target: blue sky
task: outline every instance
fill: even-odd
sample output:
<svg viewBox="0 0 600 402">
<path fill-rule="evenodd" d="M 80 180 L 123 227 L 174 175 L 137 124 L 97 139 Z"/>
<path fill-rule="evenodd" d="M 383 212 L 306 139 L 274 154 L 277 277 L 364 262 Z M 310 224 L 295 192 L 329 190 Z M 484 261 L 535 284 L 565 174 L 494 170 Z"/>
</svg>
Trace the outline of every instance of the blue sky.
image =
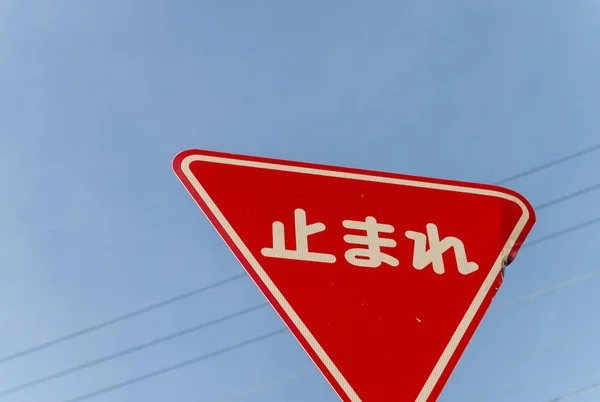
<svg viewBox="0 0 600 402">
<path fill-rule="evenodd" d="M 548 0 L 321 2 L 232 2 L 129 0 L 125 1 L 3 0 L 0 10 L 0 225 L 0 355 L 5 355 L 244 271 L 171 172 L 171 159 L 181 149 L 197 148 L 425 176 L 489 183 L 599 142 L 600 4 L 593 0 L 568 1 Z M 508 270 L 504 285 L 440 397 L 440 402 L 546 401 L 600 381 L 600 321 L 598 315 L 600 275 L 502 308 L 503 303 L 596 270 L 600 228 L 592 226 L 522 250 Z M 288 332 L 188 367 L 91 399 L 99 401 L 337 401 L 337 396 Z M 221 287 L 37 353 L 0 364 L 0 391 L 14 386 L 263 302 L 264 297 L 247 277 Z M 104 364 L 0 398 L 16 402 L 60 402 L 251 338 L 281 327 L 283 323 L 269 307 Z M 596 183 L 600 166 L 598 153 L 593 153 L 505 185 L 525 195 L 534 206 Z M 539 211 L 531 240 L 598 216 L 599 191 Z M 600 391 L 568 399 L 577 402 L 598 401 Z"/>
</svg>

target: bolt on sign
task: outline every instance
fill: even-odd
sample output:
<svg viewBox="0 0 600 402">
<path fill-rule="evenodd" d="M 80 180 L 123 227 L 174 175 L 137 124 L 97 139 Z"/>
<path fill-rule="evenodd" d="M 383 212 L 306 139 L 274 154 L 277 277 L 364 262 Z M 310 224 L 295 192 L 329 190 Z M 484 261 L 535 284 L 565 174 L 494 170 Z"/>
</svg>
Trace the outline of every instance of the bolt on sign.
<svg viewBox="0 0 600 402">
<path fill-rule="evenodd" d="M 205 151 L 189 150 L 178 154 L 173 161 L 174 171 L 210 221 L 343 401 L 354 402 L 408 401 L 431 402 L 436 400 L 502 282 L 504 265 L 513 259 L 535 222 L 535 214 L 529 203 L 519 194 L 501 187 Z"/>
</svg>

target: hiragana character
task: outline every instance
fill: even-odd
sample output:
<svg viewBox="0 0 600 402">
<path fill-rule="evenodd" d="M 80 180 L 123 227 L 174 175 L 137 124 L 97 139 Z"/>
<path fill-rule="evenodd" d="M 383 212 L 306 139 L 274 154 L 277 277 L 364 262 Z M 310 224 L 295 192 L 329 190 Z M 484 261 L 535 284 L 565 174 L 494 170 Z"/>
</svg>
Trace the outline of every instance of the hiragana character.
<svg viewBox="0 0 600 402">
<path fill-rule="evenodd" d="M 457 263 L 458 270 L 461 274 L 466 275 L 475 272 L 480 267 L 474 262 L 468 262 L 464 245 L 462 241 L 454 237 L 447 237 L 440 241 L 437 225 L 430 223 L 426 225 L 427 235 L 417 232 L 407 230 L 405 234 L 407 238 L 414 240 L 414 245 L 413 264 L 414 268 L 421 270 L 432 263 L 434 272 L 438 274 L 443 274 L 445 270 L 443 258 L 443 253 L 453 247 Z M 429 250 L 425 249 L 427 241 L 429 244 Z"/>
<path fill-rule="evenodd" d="M 399 265 L 399 261 L 395 258 L 381 251 L 381 247 L 396 247 L 396 242 L 392 239 L 385 239 L 379 238 L 379 233 L 394 233 L 394 227 L 386 224 L 378 223 L 374 217 L 368 216 L 364 222 L 348 220 L 343 221 L 344 228 L 366 231 L 366 235 L 344 235 L 344 241 L 351 244 L 366 245 L 368 248 L 354 248 L 346 251 L 345 257 L 348 262 L 356 266 L 376 268 L 380 266 L 382 262 L 395 267 Z"/>
</svg>

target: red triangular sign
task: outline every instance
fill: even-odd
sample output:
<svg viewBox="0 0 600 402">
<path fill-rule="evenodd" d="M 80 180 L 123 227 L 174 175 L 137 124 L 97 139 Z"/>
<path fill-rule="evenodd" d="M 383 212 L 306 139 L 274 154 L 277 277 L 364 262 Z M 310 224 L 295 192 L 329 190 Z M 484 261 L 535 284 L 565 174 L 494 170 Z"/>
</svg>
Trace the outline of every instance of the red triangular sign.
<svg viewBox="0 0 600 402">
<path fill-rule="evenodd" d="M 435 401 L 502 282 L 502 271 L 505 261 L 511 261 L 535 222 L 534 210 L 522 196 L 500 187 L 194 150 L 181 152 L 174 160 L 174 170 L 200 207 L 342 399 L 353 402 L 407 401 L 428 402 Z"/>
</svg>

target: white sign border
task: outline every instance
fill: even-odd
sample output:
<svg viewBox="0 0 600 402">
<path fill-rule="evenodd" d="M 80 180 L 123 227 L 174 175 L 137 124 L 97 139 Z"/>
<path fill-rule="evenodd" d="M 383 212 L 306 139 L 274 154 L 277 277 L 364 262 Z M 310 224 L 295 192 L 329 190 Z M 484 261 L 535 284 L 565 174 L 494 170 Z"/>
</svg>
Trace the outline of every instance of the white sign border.
<svg viewBox="0 0 600 402">
<path fill-rule="evenodd" d="M 306 174 L 408 186 L 475 194 L 502 198 L 516 203 L 521 208 L 523 213 L 502 251 L 458 326 L 441 356 L 424 385 L 415 402 L 426 402 L 431 394 L 450 360 L 501 270 L 504 258 L 512 248 L 526 226 L 530 216 L 529 210 L 523 201 L 513 195 L 488 189 L 463 187 L 454 185 L 365 174 L 298 166 L 293 166 L 269 162 L 263 162 L 200 154 L 192 154 L 182 158 L 180 166 L 183 173 L 197 193 L 205 203 L 247 261 L 257 274 L 336 381 L 352 402 L 361 402 L 360 398 L 299 317 L 246 246 L 206 191 L 190 170 L 190 165 L 194 162 L 198 161 Z"/>
</svg>

